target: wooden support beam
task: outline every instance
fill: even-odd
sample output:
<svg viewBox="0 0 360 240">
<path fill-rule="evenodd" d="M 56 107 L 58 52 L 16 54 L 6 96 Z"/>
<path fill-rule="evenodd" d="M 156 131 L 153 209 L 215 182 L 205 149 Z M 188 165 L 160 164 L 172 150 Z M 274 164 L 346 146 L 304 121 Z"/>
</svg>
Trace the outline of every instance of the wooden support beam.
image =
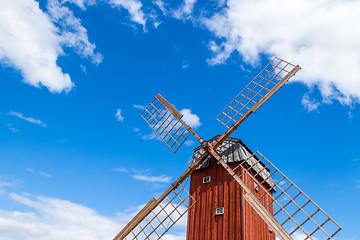
<svg viewBox="0 0 360 240">
<path fill-rule="evenodd" d="M 289 234 L 286 231 L 274 217 L 266 208 L 260 201 L 252 192 L 242 180 L 226 163 L 217 153 L 212 147 L 206 149 L 212 157 L 214 157 L 228 172 L 234 179 L 246 192 L 245 196 L 244 197 L 253 208 L 275 233 L 281 240 L 293 240 Z"/>
</svg>

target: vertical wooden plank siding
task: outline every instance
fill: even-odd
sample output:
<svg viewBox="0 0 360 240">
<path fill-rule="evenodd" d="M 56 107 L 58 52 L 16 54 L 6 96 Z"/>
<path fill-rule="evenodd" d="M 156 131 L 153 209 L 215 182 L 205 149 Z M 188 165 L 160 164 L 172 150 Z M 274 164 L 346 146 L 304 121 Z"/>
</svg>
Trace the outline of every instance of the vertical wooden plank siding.
<svg viewBox="0 0 360 240">
<path fill-rule="evenodd" d="M 239 184 L 238 185 L 220 164 L 212 163 L 206 168 L 197 170 L 191 175 L 190 184 L 190 193 L 196 201 L 195 205 L 189 210 L 188 217 L 187 240 L 275 240 L 275 234 L 270 232 L 267 225 L 250 206 L 247 202 L 243 203 L 243 210 L 241 206 L 243 194 Z M 217 207 L 224 207 L 224 215 L 215 215 L 215 211 Z M 265 206 L 271 199 L 267 195 L 260 200 Z M 211 176 L 211 183 L 203 183 L 203 177 Z M 259 191 L 254 195 L 260 196 L 265 192 L 260 186 Z M 245 174 L 243 179 L 246 181 L 252 178 Z M 252 189 L 254 182 L 250 181 L 247 185 Z M 228 163 L 232 168 L 240 163 Z M 273 207 L 271 204 L 268 208 L 270 212 L 273 212 Z M 237 168 L 237 174 L 240 174 L 241 168 Z M 244 228 L 242 231 L 242 224 L 245 219 Z M 242 211 L 245 216 L 242 220 Z"/>
</svg>

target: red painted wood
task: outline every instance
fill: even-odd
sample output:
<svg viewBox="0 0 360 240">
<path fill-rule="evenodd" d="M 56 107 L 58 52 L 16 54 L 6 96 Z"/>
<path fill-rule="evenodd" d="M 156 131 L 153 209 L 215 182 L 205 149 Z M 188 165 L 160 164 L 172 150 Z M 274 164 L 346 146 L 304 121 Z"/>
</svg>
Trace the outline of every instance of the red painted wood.
<svg viewBox="0 0 360 240">
<path fill-rule="evenodd" d="M 233 179 L 221 165 L 212 163 L 209 167 L 197 170 L 191 175 L 190 184 L 190 193 L 196 201 L 195 205 L 191 208 L 188 214 L 188 219 L 187 240 L 275 240 L 275 233 L 270 233 L 267 225 L 250 206 L 245 200 L 244 208 L 245 222 L 244 227 L 245 235 L 242 231 L 242 227 L 243 221 L 241 217 L 242 213 L 241 205 L 242 197 L 240 185 L 236 183 Z M 224 215 L 215 215 L 215 209 L 218 207 L 224 207 Z M 270 197 L 266 195 L 260 200 L 266 205 L 271 201 Z M 212 177 L 210 183 L 204 184 L 202 178 L 208 176 Z M 265 192 L 259 185 L 259 191 L 254 194 L 259 197 Z M 252 178 L 245 174 L 244 177 L 246 182 Z M 249 181 L 248 186 L 253 189 L 253 181 Z M 230 167 L 234 167 L 239 163 L 229 163 Z M 268 208 L 271 213 L 274 210 L 271 204 Z M 235 171 L 240 175 L 240 167 Z"/>
</svg>

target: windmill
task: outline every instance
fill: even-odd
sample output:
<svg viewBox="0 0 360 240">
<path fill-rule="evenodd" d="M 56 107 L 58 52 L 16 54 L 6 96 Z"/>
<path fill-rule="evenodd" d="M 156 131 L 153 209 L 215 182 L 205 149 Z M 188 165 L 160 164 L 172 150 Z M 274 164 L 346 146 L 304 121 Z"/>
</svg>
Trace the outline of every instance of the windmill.
<svg viewBox="0 0 360 240">
<path fill-rule="evenodd" d="M 151 199 L 140 211 L 119 233 L 113 240 L 160 239 L 189 211 L 188 226 L 188 240 L 197 239 L 228 239 L 228 236 L 216 238 L 212 233 L 194 235 L 189 232 L 201 231 L 195 227 L 207 229 L 206 223 L 197 226 L 191 223 L 196 217 L 196 206 L 197 196 L 183 186 L 183 182 L 198 169 L 212 161 L 228 173 L 227 175 L 241 192 L 240 195 L 228 195 L 233 203 L 240 200 L 245 201 L 249 209 L 257 215 L 256 222 L 261 222 L 262 229 L 257 231 L 266 230 L 271 233 L 256 237 L 243 233 L 244 229 L 235 229 L 242 233 L 237 237 L 233 235 L 234 239 L 296 239 L 330 239 L 341 230 L 340 226 L 272 163 L 259 152 L 253 153 L 239 140 L 228 137 L 239 127 L 239 125 L 253 113 L 254 113 L 292 77 L 298 72 L 301 68 L 276 57 L 229 103 L 216 119 L 228 128 L 222 135 L 218 135 L 208 141 L 203 140 L 193 129 L 182 120 L 183 115 L 163 97 L 159 93 L 155 98 L 145 109 L 141 114 L 144 119 L 157 134 L 175 154 L 191 134 L 200 142 L 200 148 L 195 149 L 195 154 L 188 168 L 160 197 Z M 229 151 L 235 151 L 243 150 L 242 158 L 232 162 L 227 160 Z M 224 208 L 219 207 L 215 209 L 209 209 L 211 217 L 223 214 Z M 231 221 L 243 222 L 243 220 L 234 220 L 238 216 L 234 214 Z M 203 178 L 204 183 L 211 178 Z M 202 219 L 208 221 L 209 217 Z"/>
</svg>

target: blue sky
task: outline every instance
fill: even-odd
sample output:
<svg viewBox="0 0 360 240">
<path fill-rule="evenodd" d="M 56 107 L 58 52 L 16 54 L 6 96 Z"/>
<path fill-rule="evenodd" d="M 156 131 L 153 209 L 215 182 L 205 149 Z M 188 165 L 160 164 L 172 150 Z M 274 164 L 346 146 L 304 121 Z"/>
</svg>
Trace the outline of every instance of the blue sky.
<svg viewBox="0 0 360 240">
<path fill-rule="evenodd" d="M 207 139 L 226 130 L 214 118 L 274 55 L 301 66 L 302 70 L 255 114 L 245 121 L 232 136 L 242 139 L 252 151 L 260 151 L 301 188 L 343 227 L 336 239 L 359 239 L 358 224 L 360 193 L 359 109 L 360 91 L 360 32 L 358 27 L 360 3 L 352 1 L 333 1 L 325 0 L 288 2 L 283 0 L 231 1 L 132 1 L 71 0 L 65 1 L 5 0 L 0 11 L 0 75 L 2 86 L 0 90 L 0 239 L 79 239 L 80 234 L 86 239 L 108 239 L 114 237 L 143 204 L 166 189 L 186 168 L 196 143 L 194 139 L 174 154 L 152 135 L 152 131 L 140 116 L 141 111 L 159 92 L 179 109 L 191 109 L 190 119 L 198 134 Z M 181 223 L 168 239 L 183 239 L 186 223 Z"/>
</svg>

